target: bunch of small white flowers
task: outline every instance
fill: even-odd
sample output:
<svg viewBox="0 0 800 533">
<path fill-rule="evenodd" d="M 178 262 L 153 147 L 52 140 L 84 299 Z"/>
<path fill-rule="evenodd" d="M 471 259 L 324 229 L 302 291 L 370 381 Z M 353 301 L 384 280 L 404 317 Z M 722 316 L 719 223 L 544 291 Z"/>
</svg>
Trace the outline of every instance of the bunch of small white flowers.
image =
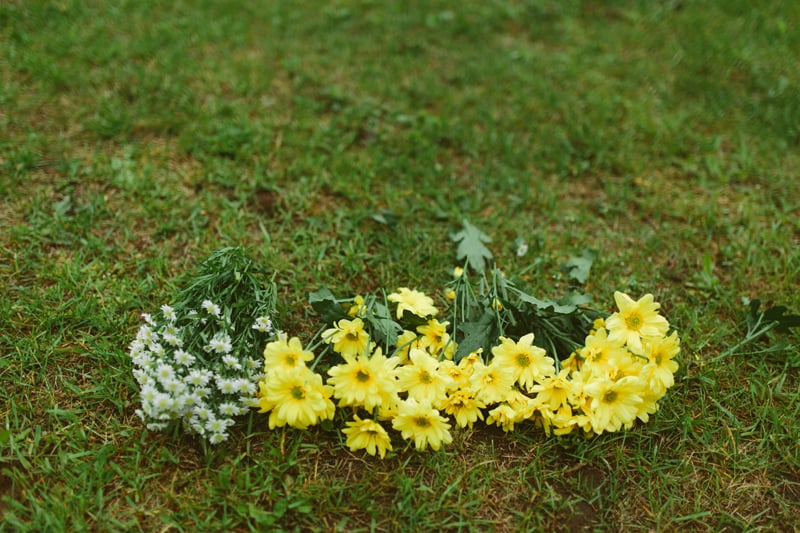
<svg viewBox="0 0 800 533">
<path fill-rule="evenodd" d="M 159 314 L 155 317 L 143 313 L 144 323 L 129 346 L 129 351 L 134 367 L 133 374 L 141 389 L 141 407 L 136 412 L 150 430 L 164 430 L 175 421 L 181 421 L 185 428 L 215 444 L 227 440 L 229 428 L 234 424 L 234 417 L 247 413 L 258 402 L 255 396 L 258 381 L 263 378 L 263 360 L 250 355 L 260 355 L 254 345 L 235 346 L 232 337 L 236 328 L 220 306 L 206 299 L 200 306 L 201 311 L 191 310 L 181 313 L 169 305 L 163 305 Z M 252 323 L 252 329 L 268 338 L 275 334 L 270 316 L 258 316 Z"/>
</svg>

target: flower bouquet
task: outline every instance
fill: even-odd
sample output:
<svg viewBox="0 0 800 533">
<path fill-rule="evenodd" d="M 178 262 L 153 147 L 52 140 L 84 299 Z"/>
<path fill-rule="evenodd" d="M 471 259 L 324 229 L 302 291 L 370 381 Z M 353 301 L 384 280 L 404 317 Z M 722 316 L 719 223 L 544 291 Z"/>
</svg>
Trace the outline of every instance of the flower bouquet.
<svg viewBox="0 0 800 533">
<path fill-rule="evenodd" d="M 129 349 L 134 368 L 133 373 L 140 387 L 141 408 L 136 411 L 150 430 L 164 430 L 178 421 L 188 430 L 215 444 L 226 440 L 235 416 L 246 413 L 256 404 L 254 396 L 259 379 L 263 376 L 264 362 L 258 355 L 262 346 L 276 334 L 274 322 L 276 301 L 274 283 L 267 279 L 265 273 L 247 257 L 241 247 L 219 249 L 204 263 L 188 287 L 178 294 L 177 301 L 172 305 L 164 304 L 156 315 L 142 314 L 144 321 Z"/>
<path fill-rule="evenodd" d="M 607 315 L 591 308 L 589 295 L 573 292 L 556 301 L 532 297 L 521 278 L 509 278 L 491 264 L 492 256 L 484 244 L 489 238 L 465 221 L 463 230 L 453 236 L 463 267 L 456 268 L 438 303 L 428 294 L 404 286 L 392 292 L 338 298 L 325 287 L 309 295 L 309 302 L 320 318 L 320 328 L 307 344 L 276 329 L 275 284 L 238 248 L 221 249 L 210 258 L 172 306 L 164 305 L 156 316 L 144 315 L 145 320 L 130 348 L 143 406 L 137 411 L 151 430 L 165 429 L 175 422 L 214 443 L 226 440 L 235 416 L 254 408 L 267 415 L 265 426 L 304 429 L 323 422 L 341 426 L 348 448 L 384 457 L 400 438 L 419 450 L 440 448 L 452 442 L 452 430 L 473 427 L 480 422 L 511 431 L 526 424 L 542 427 L 546 434 L 562 435 L 578 430 L 589 436 L 631 428 L 638 420 L 646 423 L 673 382 L 681 342 L 650 293 L 636 300 L 618 291 L 614 295 L 617 310 Z M 591 255 L 578 262 L 581 279 L 587 274 Z"/>
</svg>

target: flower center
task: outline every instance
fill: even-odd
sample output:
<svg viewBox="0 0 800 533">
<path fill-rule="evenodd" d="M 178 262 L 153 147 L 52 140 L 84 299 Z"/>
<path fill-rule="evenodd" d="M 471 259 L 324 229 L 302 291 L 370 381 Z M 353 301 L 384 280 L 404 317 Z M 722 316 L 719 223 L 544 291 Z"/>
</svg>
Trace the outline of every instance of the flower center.
<svg viewBox="0 0 800 533">
<path fill-rule="evenodd" d="M 418 426 L 423 428 L 428 427 L 431 425 L 429 420 L 425 417 L 420 416 L 414 418 L 414 423 Z"/>
<path fill-rule="evenodd" d="M 516 357 L 516 359 L 518 366 L 522 367 L 526 367 L 530 366 L 531 362 L 530 359 L 527 354 L 523 353 L 518 353 Z"/>
<path fill-rule="evenodd" d="M 305 392 L 301 386 L 293 386 L 291 390 L 291 393 L 294 399 L 301 400 L 305 399 Z"/>
<path fill-rule="evenodd" d="M 603 398 L 603 402 L 608 403 L 612 403 L 617 399 L 618 395 L 619 394 L 615 391 L 609 391 L 604 394 Z"/>
<path fill-rule="evenodd" d="M 370 373 L 363 371 L 365 370 L 359 370 L 356 374 L 356 380 L 362 383 L 369 381 L 370 377 Z"/>
<path fill-rule="evenodd" d="M 350 342 L 356 342 L 359 340 L 359 336 L 357 333 L 351 332 L 347 332 L 345 336 L 345 339 Z"/>
<path fill-rule="evenodd" d="M 642 317 L 638 313 L 634 313 L 629 315 L 625 319 L 625 323 L 629 330 L 637 331 L 641 328 L 642 322 Z"/>
<path fill-rule="evenodd" d="M 426 371 L 422 371 L 420 374 L 420 381 L 425 384 L 429 384 L 433 382 L 433 379 L 431 375 Z"/>
<path fill-rule="evenodd" d="M 293 356 L 295 355 L 287 355 L 285 360 L 287 365 L 290 366 L 295 366 L 296 364 L 296 358 Z"/>
</svg>

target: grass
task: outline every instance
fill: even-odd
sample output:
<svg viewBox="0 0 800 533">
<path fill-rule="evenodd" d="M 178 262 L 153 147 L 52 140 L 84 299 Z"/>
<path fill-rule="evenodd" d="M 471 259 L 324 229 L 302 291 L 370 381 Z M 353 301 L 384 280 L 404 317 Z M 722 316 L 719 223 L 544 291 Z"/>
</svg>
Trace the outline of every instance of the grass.
<svg viewBox="0 0 800 533">
<path fill-rule="evenodd" d="M 800 483 L 800 390 L 797 334 L 766 337 L 725 355 L 743 336 L 744 296 L 800 310 L 800 157 L 800 102 L 798 64 L 800 9 L 791 2 L 771 2 L 753 10 L 748 2 L 511 2 L 275 2 L 35 1 L 0 5 L 0 307 L 0 462 L 0 530 L 571 530 L 590 529 L 695 530 L 796 530 Z M 383 461 L 349 452 L 336 431 L 268 431 L 263 416 L 244 417 L 230 442 L 210 450 L 189 436 L 147 433 L 133 413 L 139 400 L 125 348 L 139 326 L 139 312 L 156 310 L 180 286 L 181 278 L 217 247 L 243 243 L 255 258 L 276 271 L 288 331 L 307 339 L 317 328 L 304 294 L 324 284 L 343 295 L 408 285 L 436 294 L 448 279 L 455 258 L 448 236 L 466 218 L 493 236 L 492 249 L 501 267 L 512 272 L 528 267 L 529 282 L 544 296 L 557 296 L 567 283 L 558 267 L 587 246 L 599 251 L 586 289 L 610 309 L 613 290 L 655 294 L 684 341 L 678 378 L 651 422 L 624 434 L 549 439 L 530 426 L 510 434 L 484 427 L 457 433 L 453 445 L 436 454 L 400 450 Z M 530 244 L 528 256 L 515 256 L 517 238 Z M 388 210 L 397 216 L 393 226 L 374 218 Z"/>
</svg>

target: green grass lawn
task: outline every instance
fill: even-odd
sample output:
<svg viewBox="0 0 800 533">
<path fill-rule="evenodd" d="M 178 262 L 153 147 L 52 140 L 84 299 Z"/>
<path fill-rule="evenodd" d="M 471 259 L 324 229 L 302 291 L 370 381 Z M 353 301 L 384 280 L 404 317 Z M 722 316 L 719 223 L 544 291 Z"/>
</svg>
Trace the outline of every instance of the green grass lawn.
<svg viewBox="0 0 800 533">
<path fill-rule="evenodd" d="M 309 1 L 12 0 L 0 3 L 0 514 L 0 530 L 62 531 L 398 530 L 800 530 L 800 335 L 767 335 L 741 347 L 746 297 L 800 311 L 800 6 L 797 2 L 501 0 L 452 2 Z M 624 433 L 549 438 L 531 424 L 509 434 L 484 426 L 454 433 L 454 443 L 441 451 L 421 453 L 398 446 L 384 461 L 349 451 L 337 430 L 268 430 L 265 415 L 243 416 L 230 441 L 213 448 L 188 435 L 147 432 L 134 412 L 140 402 L 127 350 L 145 311 L 154 312 L 214 249 L 241 243 L 262 264 L 275 271 L 285 329 L 307 341 L 320 325 L 305 297 L 322 284 L 345 296 L 408 285 L 438 295 L 457 261 L 449 237 L 466 218 L 492 236 L 494 258 L 505 272 L 526 271 L 525 278 L 543 297 L 558 297 L 568 285 L 560 265 L 587 247 L 598 251 L 586 289 L 610 313 L 615 290 L 654 294 L 684 342 L 676 382 L 652 420 Z M 515 253 L 520 238 L 530 246 L 525 257 Z M 396 224 L 381 223 L 385 211 L 395 213 Z"/>
</svg>

